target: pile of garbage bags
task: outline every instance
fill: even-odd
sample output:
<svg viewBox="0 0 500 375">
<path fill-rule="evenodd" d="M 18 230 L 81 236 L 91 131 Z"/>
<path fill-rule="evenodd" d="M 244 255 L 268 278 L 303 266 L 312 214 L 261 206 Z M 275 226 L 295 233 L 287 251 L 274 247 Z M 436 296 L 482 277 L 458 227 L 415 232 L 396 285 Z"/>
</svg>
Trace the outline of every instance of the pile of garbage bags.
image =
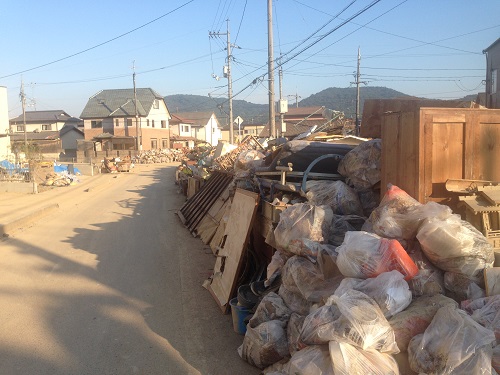
<svg viewBox="0 0 500 375">
<path fill-rule="evenodd" d="M 366 217 L 358 192 L 367 191 L 377 178 L 373 172 L 362 174 L 358 168 L 352 167 L 356 173 L 350 177 L 350 183 L 323 181 L 309 185 L 308 202 L 293 204 L 283 211 L 272 236 L 273 246 L 277 249 L 267 270 L 268 280 L 281 279 L 279 290 L 264 295 L 256 307 L 238 352 L 242 359 L 271 375 L 298 374 L 319 375 L 360 374 L 496 374 L 500 369 L 500 306 L 500 295 L 486 297 L 483 272 L 494 264 L 493 247 L 480 232 L 445 206 L 432 202 L 422 205 L 396 186 L 390 186 L 380 204 Z M 377 152 L 377 142 L 364 144 L 373 153 Z"/>
</svg>

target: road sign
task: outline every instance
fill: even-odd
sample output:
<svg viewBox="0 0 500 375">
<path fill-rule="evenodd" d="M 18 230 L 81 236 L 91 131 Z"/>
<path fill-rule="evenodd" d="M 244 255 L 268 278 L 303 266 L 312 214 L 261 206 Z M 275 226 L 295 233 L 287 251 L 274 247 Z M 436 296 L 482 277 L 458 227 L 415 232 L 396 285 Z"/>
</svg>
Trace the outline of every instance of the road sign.
<svg viewBox="0 0 500 375">
<path fill-rule="evenodd" d="M 233 121 L 239 126 L 243 123 L 244 120 L 239 116 Z"/>
</svg>

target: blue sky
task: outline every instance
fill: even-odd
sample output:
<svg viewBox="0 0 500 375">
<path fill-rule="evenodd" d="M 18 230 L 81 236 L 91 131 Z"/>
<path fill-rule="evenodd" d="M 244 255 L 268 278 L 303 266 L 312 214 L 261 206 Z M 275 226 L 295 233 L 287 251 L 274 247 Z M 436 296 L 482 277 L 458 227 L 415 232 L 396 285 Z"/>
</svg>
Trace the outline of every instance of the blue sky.
<svg viewBox="0 0 500 375">
<path fill-rule="evenodd" d="M 9 119 L 22 112 L 19 98 L 20 84 L 23 79 L 30 110 L 62 109 L 74 116 L 80 115 L 89 97 L 103 89 L 132 88 L 132 67 L 135 60 L 137 87 L 151 87 L 162 95 L 185 94 L 227 96 L 227 79 L 215 80 L 214 75 L 221 77 L 226 58 L 226 36 L 209 38 L 209 31 L 225 33 L 228 19 L 231 39 L 239 48 L 233 48 L 232 72 L 234 97 L 256 103 L 267 103 L 267 0 L 221 0 L 117 1 L 113 0 L 68 2 L 63 0 L 19 1 L 0 0 L 0 31 L 4 52 L 0 64 L 0 85 L 8 88 Z M 462 0 L 381 0 L 363 12 L 373 0 L 273 0 L 274 57 L 284 54 L 283 77 L 283 95 L 294 101 L 289 95 L 298 94 L 302 99 L 329 87 L 349 87 L 354 80 L 358 45 L 361 50 L 361 79 L 369 86 L 386 86 L 410 95 L 445 99 L 458 98 L 484 90 L 485 56 L 482 51 L 500 37 L 500 0 L 484 0 L 473 2 Z M 278 97 L 278 74 L 275 74 L 275 90 Z"/>
</svg>

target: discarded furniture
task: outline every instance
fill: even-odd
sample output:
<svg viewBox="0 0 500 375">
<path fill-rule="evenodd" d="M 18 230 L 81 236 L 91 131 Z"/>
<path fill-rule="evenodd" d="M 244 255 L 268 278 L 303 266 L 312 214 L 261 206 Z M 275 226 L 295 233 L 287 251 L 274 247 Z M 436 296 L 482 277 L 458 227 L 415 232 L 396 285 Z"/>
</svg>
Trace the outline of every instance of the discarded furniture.
<svg viewBox="0 0 500 375">
<path fill-rule="evenodd" d="M 382 122 L 381 186 L 385 186 L 389 183 L 397 185 L 420 202 L 434 201 L 448 205 L 456 211 L 458 203 L 458 194 L 447 191 L 445 182 L 450 179 L 460 179 L 500 181 L 500 169 L 497 164 L 500 159 L 500 110 L 460 108 L 420 108 L 416 110 L 393 112 L 383 115 Z"/>
</svg>

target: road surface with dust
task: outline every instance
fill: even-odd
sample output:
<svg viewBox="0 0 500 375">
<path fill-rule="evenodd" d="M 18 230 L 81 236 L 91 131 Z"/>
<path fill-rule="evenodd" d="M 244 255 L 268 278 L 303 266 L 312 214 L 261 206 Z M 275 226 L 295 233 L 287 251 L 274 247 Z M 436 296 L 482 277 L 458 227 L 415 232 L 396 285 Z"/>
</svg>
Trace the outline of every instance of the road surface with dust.
<svg viewBox="0 0 500 375">
<path fill-rule="evenodd" d="M 223 315 L 207 290 L 200 285 L 211 273 L 215 260 L 209 248 L 187 231 L 175 213 L 186 199 L 178 192 L 174 180 L 175 166 L 139 165 L 130 173 L 103 176 L 104 187 L 87 190 L 76 187 L 73 194 L 65 194 L 59 202 L 60 208 L 35 224 L 23 229 L 0 241 L 0 374 L 40 375 L 73 374 L 208 374 L 214 375 L 259 374 L 258 370 L 240 360 L 236 350 L 244 338 L 234 332 L 230 315 Z"/>
</svg>

